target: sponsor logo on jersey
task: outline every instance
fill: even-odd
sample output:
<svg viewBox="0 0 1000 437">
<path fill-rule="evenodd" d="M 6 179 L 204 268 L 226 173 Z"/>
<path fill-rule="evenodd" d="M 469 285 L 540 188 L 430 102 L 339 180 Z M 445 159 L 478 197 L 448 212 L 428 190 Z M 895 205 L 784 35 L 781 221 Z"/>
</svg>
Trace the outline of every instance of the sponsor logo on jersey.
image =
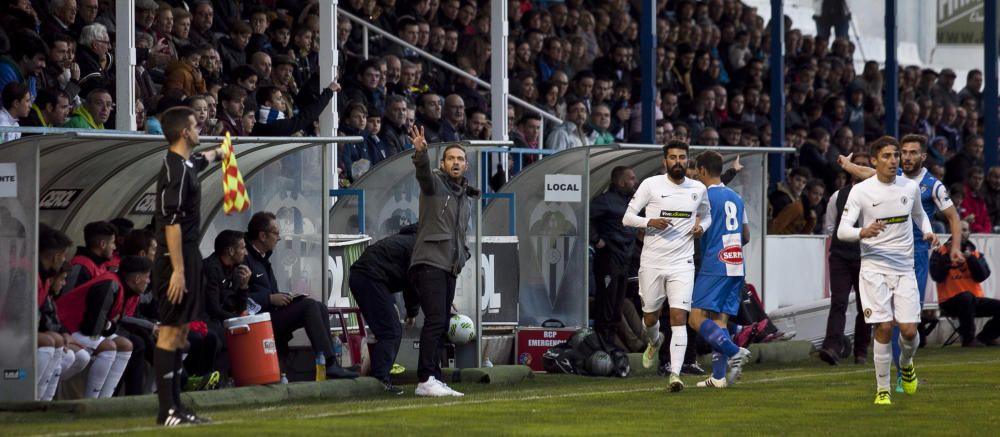
<svg viewBox="0 0 1000 437">
<path fill-rule="evenodd" d="M 904 216 L 899 216 L 882 218 L 876 219 L 876 223 L 881 223 L 889 225 L 890 224 L 896 224 L 905 223 L 909 220 L 909 215 L 902 215 Z"/>
<path fill-rule="evenodd" d="M 689 211 L 674 211 L 660 210 L 660 217 L 665 218 L 690 218 L 693 216 L 693 212 Z"/>
<path fill-rule="evenodd" d="M 719 253 L 718 257 L 720 261 L 727 264 L 736 265 L 741 265 L 743 262 L 743 256 L 742 247 L 738 246 L 728 246 L 723 248 Z"/>
</svg>

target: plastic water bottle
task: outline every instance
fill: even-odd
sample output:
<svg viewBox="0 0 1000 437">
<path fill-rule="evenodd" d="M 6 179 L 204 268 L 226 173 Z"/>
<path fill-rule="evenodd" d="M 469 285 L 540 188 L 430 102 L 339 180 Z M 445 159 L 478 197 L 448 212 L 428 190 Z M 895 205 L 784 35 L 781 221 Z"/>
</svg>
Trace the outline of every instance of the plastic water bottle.
<svg viewBox="0 0 1000 437">
<path fill-rule="evenodd" d="M 334 356 L 333 358 L 338 365 L 342 365 L 343 363 L 342 359 L 343 349 L 343 344 L 341 339 L 339 335 L 335 335 L 333 338 L 333 348 Z"/>
<path fill-rule="evenodd" d="M 322 352 L 316 355 L 315 364 L 315 381 L 322 381 L 326 380 L 326 361 L 325 356 Z"/>
<path fill-rule="evenodd" d="M 289 382 L 287 378 L 286 373 L 281 373 L 280 384 L 288 384 Z"/>
</svg>

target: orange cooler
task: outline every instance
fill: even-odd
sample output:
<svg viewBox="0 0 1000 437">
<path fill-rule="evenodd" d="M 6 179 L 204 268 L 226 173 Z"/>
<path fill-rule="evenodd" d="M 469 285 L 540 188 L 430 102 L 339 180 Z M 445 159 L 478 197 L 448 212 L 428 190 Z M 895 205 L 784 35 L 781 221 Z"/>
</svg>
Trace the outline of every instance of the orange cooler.
<svg viewBox="0 0 1000 437">
<path fill-rule="evenodd" d="M 256 315 L 232 318 L 225 320 L 226 339 L 228 344 L 232 375 L 237 386 L 259 385 L 277 383 L 280 379 L 280 372 L 277 351 L 269 312 Z"/>
</svg>

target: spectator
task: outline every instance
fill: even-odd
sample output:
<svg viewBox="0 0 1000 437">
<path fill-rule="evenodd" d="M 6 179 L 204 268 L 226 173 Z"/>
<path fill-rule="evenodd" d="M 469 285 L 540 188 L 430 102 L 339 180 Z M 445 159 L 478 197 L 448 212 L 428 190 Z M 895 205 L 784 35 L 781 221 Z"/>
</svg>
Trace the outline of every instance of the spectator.
<svg viewBox="0 0 1000 437">
<path fill-rule="evenodd" d="M 406 128 L 407 108 L 408 103 L 405 97 L 398 95 L 390 95 L 386 100 L 386 109 L 384 114 L 381 132 L 379 136 L 381 140 L 386 146 L 391 155 L 402 152 L 407 149 L 408 140 L 405 132 Z"/>
<path fill-rule="evenodd" d="M 311 132 L 321 113 L 333 97 L 334 93 L 341 89 L 336 82 L 332 82 L 323 91 L 317 101 L 300 109 L 297 114 L 291 116 L 291 109 L 288 105 L 287 100 L 282 98 L 282 92 L 277 86 L 259 88 L 257 98 L 261 105 L 260 110 L 260 115 L 251 131 L 251 135 L 258 136 L 292 136 L 301 132 L 306 133 Z"/>
<path fill-rule="evenodd" d="M 346 186 L 359 177 L 372 166 L 372 159 L 369 155 L 367 138 L 359 143 L 344 143 L 338 145 L 338 165 L 342 181 L 347 182 Z M 368 116 L 367 110 L 361 102 L 351 102 L 339 125 L 340 134 L 346 136 L 365 136 Z"/>
<path fill-rule="evenodd" d="M 931 97 L 936 105 L 959 105 L 958 95 L 953 88 L 956 75 L 953 70 L 949 68 L 941 69 L 940 76 L 931 91 Z"/>
<path fill-rule="evenodd" d="M 440 131 L 441 142 L 453 142 L 460 141 L 466 138 L 465 129 L 465 104 L 460 95 L 452 94 L 446 97 Z"/>
<path fill-rule="evenodd" d="M 80 70 L 79 65 L 73 62 L 73 52 L 76 42 L 69 35 L 58 35 L 51 41 L 45 67 L 38 76 L 38 86 L 39 90 L 46 88 L 65 90 L 70 95 L 77 95 L 79 91 Z"/>
<path fill-rule="evenodd" d="M 775 217 L 768 229 L 768 234 L 779 235 L 802 234 L 812 234 L 821 215 L 817 210 L 820 206 L 825 192 L 825 185 L 820 179 L 812 179 L 805 185 L 805 191 L 799 199 L 782 209 Z"/>
<path fill-rule="evenodd" d="M 556 150 L 561 150 L 589 145 L 589 140 L 583 131 L 583 127 L 588 118 L 588 112 L 586 107 L 584 101 L 567 99 L 567 117 L 565 121 L 551 132 L 547 138 L 545 145 L 547 149 Z"/>
<path fill-rule="evenodd" d="M 968 144 L 950 159 L 946 162 L 945 183 L 949 188 L 952 184 L 965 182 L 971 168 L 976 166 L 981 167 L 985 164 L 983 163 L 984 141 L 982 136 L 976 135 L 968 138 Z"/>
<path fill-rule="evenodd" d="M 385 110 L 385 90 L 379 87 L 381 73 L 377 61 L 373 59 L 370 59 L 365 61 L 360 65 L 353 81 L 351 81 L 344 95 L 344 105 L 348 102 L 360 102 L 366 107 L 373 108 L 381 113 Z"/>
<path fill-rule="evenodd" d="M 594 105 L 590 120 L 589 127 L 590 132 L 587 137 L 587 143 L 594 145 L 606 145 L 616 143 L 615 137 L 608 131 L 611 123 L 611 114 L 609 106 L 605 103 L 599 103 Z"/>
<path fill-rule="evenodd" d="M 244 101 L 245 108 L 252 111 L 256 110 L 259 106 L 256 97 L 256 92 L 259 87 L 266 86 L 261 80 L 256 70 L 247 65 L 243 65 L 236 68 L 230 77 L 235 83 L 235 85 L 242 89 L 247 96 Z M 268 79 L 267 83 L 271 82 Z"/>
<path fill-rule="evenodd" d="M 720 136 L 718 132 L 715 128 L 710 127 L 706 127 L 701 130 L 699 140 L 699 145 L 710 146 L 716 146 L 720 145 Z"/>
<path fill-rule="evenodd" d="M 791 170 L 788 175 L 787 179 L 783 182 L 778 183 L 777 189 L 768 195 L 769 203 L 774 216 L 776 216 L 790 204 L 801 198 L 806 185 L 811 176 L 809 170 L 803 167 L 799 167 Z"/>
<path fill-rule="evenodd" d="M 961 151 L 963 147 L 961 135 L 961 126 L 957 124 L 958 118 L 958 112 L 959 108 L 952 104 L 943 105 L 942 117 L 935 127 L 935 132 L 937 136 L 941 136 L 947 139 L 949 144 L 949 151 L 954 152 Z"/>
<path fill-rule="evenodd" d="M 191 44 L 201 46 L 213 46 L 218 42 L 218 38 L 211 30 L 214 19 L 214 8 L 210 2 L 204 0 L 200 0 L 191 5 L 192 16 L 191 27 L 188 37 Z"/>
<path fill-rule="evenodd" d="M 219 90 L 219 97 L 218 124 L 223 133 L 228 132 L 234 136 L 246 136 L 248 131 L 244 130 L 244 126 L 241 119 L 244 114 L 244 100 L 246 96 L 246 92 L 241 88 L 235 85 L 231 85 Z"/>
<path fill-rule="evenodd" d="M 418 99 L 417 116 L 416 121 L 418 125 L 423 126 L 427 141 L 432 144 L 443 142 L 440 134 L 442 117 L 442 99 L 438 94 L 431 92 L 420 95 Z"/>
<path fill-rule="evenodd" d="M 812 18 L 816 21 L 817 37 L 822 38 L 829 38 L 831 28 L 833 28 L 836 38 L 847 38 L 851 18 L 851 14 L 846 0 L 824 0 L 821 2 L 820 13 Z"/>
<path fill-rule="evenodd" d="M 62 126 L 67 128 L 86 129 L 105 129 L 104 123 L 108 121 L 114 105 L 110 92 L 100 87 L 89 92 L 84 103 L 73 111 L 72 117 Z"/>
<path fill-rule="evenodd" d="M 330 336 L 330 326 L 326 306 L 305 295 L 282 292 L 279 288 L 270 260 L 274 249 L 280 241 L 280 230 L 277 219 L 273 213 L 263 211 L 254 214 L 249 223 L 246 238 L 247 253 L 246 264 L 252 273 L 248 286 L 249 306 L 262 312 L 270 313 L 271 319 L 280 356 L 288 356 L 288 343 L 294 331 L 304 327 L 315 355 L 325 359 L 327 376 L 331 378 L 354 378 L 358 376 L 356 372 L 342 368 L 335 358 Z"/>
<path fill-rule="evenodd" d="M 22 83 L 12 82 L 6 85 L 2 91 L 2 107 L 0 107 L 0 127 L 20 127 L 18 119 L 23 118 L 28 116 L 31 110 L 32 100 L 28 87 Z M 0 143 L 7 142 L 19 139 L 21 136 L 21 132 L 0 132 Z"/>
<path fill-rule="evenodd" d="M 260 51 L 253 53 L 253 54 L 249 65 L 256 74 L 258 78 L 257 82 L 259 86 L 271 85 L 270 79 L 273 71 L 271 56 L 264 52 Z M 251 92 L 255 90 L 247 90 Z"/>
<path fill-rule="evenodd" d="M 976 109 L 983 109 L 983 95 L 982 91 L 983 79 L 983 73 L 978 69 L 972 69 L 967 74 L 966 85 L 962 90 L 958 92 L 957 97 L 958 101 L 961 102 L 968 98 L 973 98 L 976 104 Z"/>
<path fill-rule="evenodd" d="M 42 23 L 41 30 L 41 34 L 53 36 L 60 35 L 67 35 L 75 39 L 79 38 L 80 34 L 73 27 L 76 20 L 78 9 L 76 0 L 51 0 L 48 5 L 48 11 L 50 14 Z"/>
<path fill-rule="evenodd" d="M 32 97 L 37 96 L 37 83 L 39 76 L 43 74 L 46 64 L 46 59 L 48 50 L 45 44 L 35 33 L 24 31 L 12 35 L 10 43 L 11 50 L 8 56 L 0 57 L 0 91 L 10 82 L 21 82 L 27 84 Z"/>
<path fill-rule="evenodd" d="M 469 139 L 480 140 L 492 140 L 492 135 L 490 122 L 485 112 L 477 108 L 469 108 L 465 130 Z M 540 116 L 536 116 L 540 124 Z M 511 138 L 512 142 L 515 139 Z M 537 148 L 537 143 L 534 148 Z"/>
<path fill-rule="evenodd" d="M 986 202 L 982 195 L 982 188 L 984 177 L 983 172 L 983 168 L 979 166 L 974 166 L 969 169 L 967 179 L 965 183 L 963 201 L 961 207 L 964 212 L 963 219 L 968 222 L 973 233 L 991 233 L 992 227 Z"/>
<path fill-rule="evenodd" d="M 205 81 L 202 77 L 199 67 L 201 56 L 200 48 L 189 45 L 184 45 L 179 50 L 179 59 L 168 65 L 166 72 L 167 78 L 162 91 L 163 95 L 172 95 L 175 97 L 190 97 L 199 94 L 203 94 L 207 92 Z"/>
<path fill-rule="evenodd" d="M 112 89 L 115 80 L 114 61 L 110 37 L 106 28 L 101 24 L 95 23 L 83 28 L 81 34 L 77 51 L 77 58 L 80 70 L 80 88 L 84 90 L 96 88 Z"/>
<path fill-rule="evenodd" d="M 297 109 L 294 104 L 293 98 L 299 94 L 299 88 L 294 75 L 296 64 L 294 60 L 290 57 L 285 55 L 276 55 L 273 59 L 273 66 L 270 80 L 271 85 L 282 91 L 282 95 L 289 113 Z"/>
<path fill-rule="evenodd" d="M 219 52 L 222 62 L 224 75 L 227 75 L 237 67 L 246 64 L 246 57 L 245 48 L 247 47 L 251 33 L 250 27 L 242 21 L 236 21 L 230 28 L 229 35 L 220 39 L 219 44 Z"/>
<path fill-rule="evenodd" d="M 64 124 L 71 108 L 69 97 L 66 92 L 57 89 L 47 88 L 40 90 L 28 114 L 20 119 L 21 125 L 26 126 L 49 127 L 58 127 Z M 138 107 L 135 111 L 139 112 Z"/>
<path fill-rule="evenodd" d="M 969 223 L 963 222 L 961 238 L 964 262 L 957 265 L 950 260 L 948 253 L 949 243 L 932 253 L 931 260 L 930 274 L 937 283 L 939 307 L 947 316 L 959 318 L 959 333 L 964 347 L 987 345 L 992 346 L 997 344 L 996 340 L 1000 335 L 1000 301 L 984 297 L 982 282 L 988 278 L 991 272 L 983 255 L 969 239 L 970 235 Z M 975 317 L 991 317 L 977 336 Z"/>
<path fill-rule="evenodd" d="M 989 170 L 986 180 L 986 184 L 982 190 L 982 196 L 985 201 L 991 224 L 993 224 L 993 228 L 990 232 L 998 233 L 998 226 L 1000 226 L 1000 166 L 992 166 Z"/>
</svg>

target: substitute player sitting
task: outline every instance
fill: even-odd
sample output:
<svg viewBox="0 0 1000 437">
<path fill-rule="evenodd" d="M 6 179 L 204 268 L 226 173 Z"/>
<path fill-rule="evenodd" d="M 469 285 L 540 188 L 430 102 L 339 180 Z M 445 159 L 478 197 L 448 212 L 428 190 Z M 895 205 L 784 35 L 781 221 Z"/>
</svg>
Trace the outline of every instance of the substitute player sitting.
<svg viewBox="0 0 1000 437">
<path fill-rule="evenodd" d="M 894 138 L 886 136 L 874 141 L 870 146 L 871 159 L 876 171 L 876 177 L 859 182 L 850 192 L 838 230 L 838 238 L 845 241 L 861 241 L 860 295 L 866 323 L 876 324 L 873 348 L 877 387 L 875 405 L 891 405 L 889 376 L 891 357 L 890 341 L 894 321 L 899 326 L 902 351 L 900 358 L 903 389 L 908 394 L 915 393 L 918 384 L 913 363 L 913 357 L 919 344 L 916 327 L 920 319 L 920 302 L 914 270 L 914 240 L 912 225 L 917 222 L 925 239 L 933 245 L 938 241 L 920 203 L 920 190 L 915 182 L 897 175 L 900 152 L 899 144 Z M 860 217 L 863 228 L 853 226 Z"/>
<path fill-rule="evenodd" d="M 663 147 L 664 157 L 663 162 L 668 174 L 649 177 L 641 183 L 629 204 L 623 219 L 623 225 L 645 229 L 645 238 L 640 260 L 639 279 L 639 292 L 643 305 L 643 319 L 648 344 L 643 356 L 643 367 L 650 368 L 663 340 L 658 321 L 665 300 L 669 302 L 672 339 L 670 346 L 671 363 L 669 380 L 671 391 L 680 391 L 685 386 L 679 377 L 687 344 L 687 315 L 691 307 L 695 271 L 693 238 L 702 234 L 704 228 L 711 225 L 710 209 L 706 189 L 702 183 L 686 177 L 689 144 L 679 141 L 672 141 Z M 645 218 L 637 215 L 645 208 Z"/>
<path fill-rule="evenodd" d="M 747 217 L 743 201 L 737 193 L 723 184 L 721 180 L 723 161 L 722 155 L 714 151 L 708 151 L 698 156 L 697 161 L 698 179 L 706 185 L 712 218 L 711 225 L 706 227 L 704 235 L 700 239 L 702 258 L 700 269 L 695 280 L 692 309 L 688 322 L 713 348 L 712 375 L 696 386 L 723 388 L 737 381 L 744 365 L 750 356 L 750 351 L 735 344 L 730 337 L 727 328 L 728 317 L 737 315 L 744 282 L 744 266 L 742 246 L 750 241 Z M 727 364 L 730 371 L 727 379 Z"/>
</svg>

